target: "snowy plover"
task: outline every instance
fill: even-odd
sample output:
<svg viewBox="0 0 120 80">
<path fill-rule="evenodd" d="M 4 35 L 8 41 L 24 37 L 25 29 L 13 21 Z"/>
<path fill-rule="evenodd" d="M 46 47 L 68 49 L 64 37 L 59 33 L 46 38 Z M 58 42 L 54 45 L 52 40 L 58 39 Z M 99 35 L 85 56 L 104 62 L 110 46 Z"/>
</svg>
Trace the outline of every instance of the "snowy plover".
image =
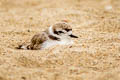
<svg viewBox="0 0 120 80">
<path fill-rule="evenodd" d="M 19 45 L 18 49 L 22 49 L 35 50 L 43 49 L 48 48 L 55 45 L 68 45 L 73 43 L 73 40 L 70 38 L 78 38 L 78 37 L 72 34 L 72 29 L 70 25 L 66 23 L 57 23 L 51 26 L 46 30 L 40 34 L 37 34 L 32 37 L 30 44 L 26 45 Z"/>
</svg>

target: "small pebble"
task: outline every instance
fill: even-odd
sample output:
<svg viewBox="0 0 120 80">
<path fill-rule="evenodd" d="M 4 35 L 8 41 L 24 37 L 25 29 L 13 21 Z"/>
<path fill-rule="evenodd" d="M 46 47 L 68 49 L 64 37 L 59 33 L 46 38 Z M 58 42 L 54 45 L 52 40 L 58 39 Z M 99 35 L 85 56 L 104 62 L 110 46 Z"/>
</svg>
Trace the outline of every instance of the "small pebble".
<svg viewBox="0 0 120 80">
<path fill-rule="evenodd" d="M 30 32 L 30 30 L 26 30 L 29 32 Z"/>
</svg>

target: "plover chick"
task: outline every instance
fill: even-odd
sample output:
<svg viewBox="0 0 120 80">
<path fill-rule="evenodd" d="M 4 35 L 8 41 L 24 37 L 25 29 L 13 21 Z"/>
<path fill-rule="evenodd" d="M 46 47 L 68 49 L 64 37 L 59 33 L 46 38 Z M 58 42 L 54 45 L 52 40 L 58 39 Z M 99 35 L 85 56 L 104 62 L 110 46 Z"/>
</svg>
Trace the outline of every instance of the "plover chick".
<svg viewBox="0 0 120 80">
<path fill-rule="evenodd" d="M 51 26 L 46 30 L 39 34 L 34 35 L 31 40 L 30 44 L 26 45 L 19 45 L 18 48 L 19 49 L 38 50 L 45 49 L 55 45 L 68 45 L 73 44 L 73 40 L 70 38 L 78 38 L 78 37 L 72 34 L 72 30 L 71 26 L 67 23 L 62 23 L 64 22 L 60 23 L 57 23 Z"/>
</svg>

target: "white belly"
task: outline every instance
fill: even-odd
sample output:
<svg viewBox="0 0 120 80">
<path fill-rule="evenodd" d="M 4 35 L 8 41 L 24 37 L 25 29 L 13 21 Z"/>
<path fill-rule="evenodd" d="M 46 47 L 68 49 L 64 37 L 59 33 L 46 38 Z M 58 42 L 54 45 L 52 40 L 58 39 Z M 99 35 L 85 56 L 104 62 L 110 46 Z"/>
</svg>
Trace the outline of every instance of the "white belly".
<svg viewBox="0 0 120 80">
<path fill-rule="evenodd" d="M 58 41 L 52 40 L 48 40 L 44 42 L 42 46 L 42 49 L 48 48 L 52 46 L 59 45 L 68 45 L 73 44 L 73 41 L 71 40 L 66 40 Z"/>
</svg>

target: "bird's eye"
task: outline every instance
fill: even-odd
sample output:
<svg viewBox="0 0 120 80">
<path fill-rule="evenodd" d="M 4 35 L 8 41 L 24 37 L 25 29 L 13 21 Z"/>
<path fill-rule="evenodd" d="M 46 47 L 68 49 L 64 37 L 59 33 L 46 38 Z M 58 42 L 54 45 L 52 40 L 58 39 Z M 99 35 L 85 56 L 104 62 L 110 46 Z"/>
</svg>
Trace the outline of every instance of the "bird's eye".
<svg viewBox="0 0 120 80">
<path fill-rule="evenodd" d="M 62 31 L 57 31 L 60 33 L 65 33 Z"/>
<path fill-rule="evenodd" d="M 65 29 L 67 32 L 73 30 L 71 29 Z"/>
</svg>

